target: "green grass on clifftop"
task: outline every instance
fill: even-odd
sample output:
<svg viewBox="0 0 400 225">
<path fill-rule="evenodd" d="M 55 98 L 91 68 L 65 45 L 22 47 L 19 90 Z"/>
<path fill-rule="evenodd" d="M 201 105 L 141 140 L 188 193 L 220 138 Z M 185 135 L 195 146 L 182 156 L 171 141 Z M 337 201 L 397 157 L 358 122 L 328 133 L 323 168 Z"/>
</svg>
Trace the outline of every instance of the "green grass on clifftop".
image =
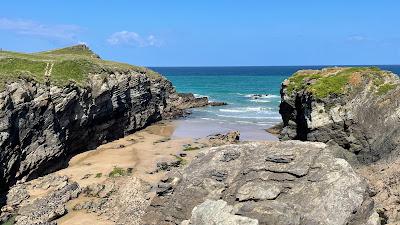
<svg viewBox="0 0 400 225">
<path fill-rule="evenodd" d="M 0 90 L 3 89 L 5 83 L 13 81 L 20 78 L 30 79 L 42 83 L 49 81 L 55 85 L 62 86 L 73 82 L 84 87 L 88 78 L 91 74 L 104 73 L 108 71 L 117 71 L 123 73 L 135 72 L 145 74 L 152 79 L 158 79 L 162 76 L 147 68 L 135 66 L 123 63 L 108 61 L 100 59 L 97 55 L 84 45 L 75 46 L 49 51 L 30 54 L 6 51 L 0 51 Z"/>
<path fill-rule="evenodd" d="M 397 85 L 385 83 L 385 77 L 389 72 L 381 70 L 375 67 L 353 67 L 341 68 L 338 67 L 334 68 L 328 68 L 321 70 L 304 70 L 296 72 L 293 76 L 289 78 L 286 89 L 288 94 L 302 90 L 308 91 L 313 94 L 313 96 L 319 99 L 325 98 L 332 95 L 341 95 L 347 93 L 352 88 L 362 83 L 366 79 L 371 79 L 373 84 L 377 87 L 378 91 L 377 94 L 384 94 L 395 87 Z"/>
<path fill-rule="evenodd" d="M 394 87 L 395 89 L 397 85 L 396 84 L 386 83 L 388 84 L 384 84 L 380 86 L 379 87 L 377 93 L 379 95 L 384 95 L 388 93 L 389 91 L 394 89 Z"/>
<path fill-rule="evenodd" d="M 58 49 L 42 52 L 37 53 L 37 54 L 42 55 L 71 55 L 84 56 L 88 57 L 99 58 L 99 56 L 97 55 L 86 46 L 84 45 L 77 45 L 75 46 L 74 46 Z"/>
</svg>

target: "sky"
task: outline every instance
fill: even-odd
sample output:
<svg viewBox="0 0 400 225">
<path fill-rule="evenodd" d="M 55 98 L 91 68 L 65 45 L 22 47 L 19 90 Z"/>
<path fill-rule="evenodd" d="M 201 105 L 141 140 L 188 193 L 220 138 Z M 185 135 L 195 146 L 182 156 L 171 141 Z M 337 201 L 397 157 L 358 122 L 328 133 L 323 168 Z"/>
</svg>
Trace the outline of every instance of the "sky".
<svg viewBox="0 0 400 225">
<path fill-rule="evenodd" d="M 59 48 L 80 43 L 85 43 L 103 58 L 143 66 L 271 66 L 294 65 L 361 65 L 400 64 L 400 18 L 398 12 L 400 8 L 400 0 L 337 0 L 333 1 L 317 0 L 246 0 L 203 0 L 199 1 L 177 0 L 149 0 L 145 1 L 125 0 L 67 0 L 24 0 L 2 1 L 0 8 L 0 48 L 13 51 L 32 52 Z"/>
</svg>

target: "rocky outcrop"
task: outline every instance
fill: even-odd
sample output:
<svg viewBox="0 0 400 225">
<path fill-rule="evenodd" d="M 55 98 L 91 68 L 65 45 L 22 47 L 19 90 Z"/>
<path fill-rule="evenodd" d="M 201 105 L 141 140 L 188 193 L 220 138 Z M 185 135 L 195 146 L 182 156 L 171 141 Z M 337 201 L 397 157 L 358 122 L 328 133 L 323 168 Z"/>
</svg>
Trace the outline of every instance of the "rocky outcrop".
<svg viewBox="0 0 400 225">
<path fill-rule="evenodd" d="M 333 157 L 327 144 L 319 143 L 292 141 L 279 142 L 253 143 L 234 145 L 228 145 L 209 149 L 199 153 L 198 157 L 181 173 L 172 174 L 170 178 L 161 185 L 169 188 L 159 192 L 144 215 L 142 224 L 246 224 L 291 225 L 337 225 L 380 224 L 378 215 L 373 209 L 374 204 L 369 195 L 367 185 L 362 178 L 357 175 L 345 160 Z"/>
<path fill-rule="evenodd" d="M 3 222 L 15 215 L 13 224 L 18 225 L 45 224 L 54 225 L 58 224 L 54 221 L 67 213 L 66 203 L 72 199 L 77 198 L 81 191 L 79 185 L 75 182 L 70 182 L 66 176 L 49 175 L 38 179 L 33 183 L 21 183 L 13 186 L 8 194 L 7 203 L 2 209 L 1 218 L 0 222 Z M 28 193 L 34 189 L 38 196 L 32 196 Z"/>
<path fill-rule="evenodd" d="M 217 134 L 208 136 L 208 138 L 212 146 L 217 146 L 225 144 L 231 144 L 239 142 L 240 136 L 240 132 L 238 131 L 230 131 L 225 134 Z"/>
<path fill-rule="evenodd" d="M 396 74 L 374 68 L 329 68 L 321 70 L 307 70 L 298 72 L 283 82 L 281 90 L 281 100 L 280 111 L 284 126 L 279 138 L 283 140 L 294 139 L 306 141 L 317 141 L 337 145 L 352 153 L 362 163 L 372 162 L 382 158 L 390 158 L 397 155 L 400 150 L 400 81 Z"/>
<path fill-rule="evenodd" d="M 150 186 L 138 178 L 132 177 L 126 177 L 118 179 L 108 179 L 102 184 L 91 185 L 83 190 L 83 196 L 89 197 L 89 200 L 74 205 L 73 210 L 84 210 L 89 213 L 96 213 L 97 215 L 101 215 L 109 220 L 122 225 L 141 225 L 141 218 L 149 204 L 149 198 L 148 193 L 150 189 Z"/>
<path fill-rule="evenodd" d="M 215 201 L 207 200 L 201 204 L 197 206 L 193 209 L 191 219 L 183 221 L 180 225 L 207 225 L 211 224 L 226 225 L 257 225 L 259 224 L 257 220 L 241 216 L 235 215 L 233 213 L 234 210 L 232 206 L 227 205 L 225 201 L 221 200 Z"/>
<path fill-rule="evenodd" d="M 176 95 L 172 96 L 169 100 L 169 105 L 173 105 L 173 109 L 174 110 L 165 112 L 165 115 L 170 118 L 175 118 L 187 113 L 186 109 L 196 108 L 210 106 L 220 106 L 227 105 L 227 103 L 223 102 L 210 102 L 208 98 L 209 97 L 195 97 L 194 94 L 190 93 L 177 93 Z"/>
<path fill-rule="evenodd" d="M 92 149 L 101 144 L 121 137 L 162 119 L 182 115 L 187 108 L 202 106 L 208 103 L 207 99 L 186 98 L 176 92 L 171 83 L 161 76 L 149 76 L 145 73 L 127 69 L 105 69 L 99 74 L 92 74 L 88 77 L 87 86 L 82 86 L 72 83 L 65 86 L 58 86 L 47 83 L 39 83 L 31 80 L 21 79 L 15 82 L 8 83 L 0 93 L 0 192 L 5 191 L 8 186 L 19 180 L 30 179 L 47 173 L 64 166 L 68 162 L 68 157 L 85 150 Z"/>
<path fill-rule="evenodd" d="M 369 165 L 364 165 L 357 169 L 357 172 L 361 175 L 366 178 L 370 186 L 372 198 L 374 199 L 376 209 L 382 219 L 382 224 L 395 225 L 399 224 L 400 218 L 400 173 L 400 158 L 392 162 L 379 161 L 376 163 Z"/>
</svg>

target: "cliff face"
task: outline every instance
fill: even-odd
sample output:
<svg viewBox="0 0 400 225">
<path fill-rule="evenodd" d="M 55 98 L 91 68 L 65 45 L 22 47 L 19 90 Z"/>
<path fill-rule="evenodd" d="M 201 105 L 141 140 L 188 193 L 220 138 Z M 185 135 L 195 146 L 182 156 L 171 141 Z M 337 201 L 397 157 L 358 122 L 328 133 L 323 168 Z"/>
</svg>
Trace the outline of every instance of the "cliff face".
<svg viewBox="0 0 400 225">
<path fill-rule="evenodd" d="M 394 74 L 374 68 L 330 68 L 321 70 L 307 70 L 298 72 L 283 82 L 281 90 L 281 100 L 280 111 L 283 121 L 283 129 L 279 138 L 283 140 L 294 139 L 336 144 L 352 153 L 356 156 L 359 162 L 372 162 L 384 157 L 391 157 L 400 151 L 400 98 L 399 78 Z"/>
<path fill-rule="evenodd" d="M 4 191 L 9 185 L 14 183 L 18 180 L 30 179 L 64 166 L 69 157 L 81 151 L 94 148 L 102 143 L 116 139 L 142 128 L 151 123 L 167 118 L 181 115 L 184 111 L 184 107 L 177 107 L 183 97 L 177 94 L 171 83 L 163 77 L 145 69 L 115 66 L 101 66 L 88 74 L 83 85 L 72 82 L 60 86 L 53 78 L 46 65 L 46 72 L 48 76 L 42 83 L 40 79 L 32 79 L 27 76 L 38 78 L 29 71 L 22 71 L 27 75 L 14 77 L 4 83 L 0 93 L 0 191 Z M 0 59 L 1 69 L 7 68 L 9 62 L 16 59 L 7 55 Z M 56 61 L 53 72 L 55 78 L 57 66 Z M 64 61 L 60 61 L 60 66 L 65 65 Z M 198 106 L 194 102 L 191 107 Z M 29 65 L 25 61 L 23 66 Z M 9 74 L 14 71 L 5 71 Z M 100 60 L 97 58 L 89 60 Z M 35 57 L 35 67 L 37 62 Z"/>
</svg>

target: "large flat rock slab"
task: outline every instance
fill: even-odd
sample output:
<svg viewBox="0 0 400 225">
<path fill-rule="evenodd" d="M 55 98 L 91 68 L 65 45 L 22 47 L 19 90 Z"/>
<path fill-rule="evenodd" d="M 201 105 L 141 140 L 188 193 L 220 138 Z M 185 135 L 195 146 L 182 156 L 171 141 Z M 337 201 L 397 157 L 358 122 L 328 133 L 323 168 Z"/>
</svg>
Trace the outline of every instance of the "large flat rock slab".
<svg viewBox="0 0 400 225">
<path fill-rule="evenodd" d="M 191 224 L 190 219 L 199 218 L 200 211 L 209 200 L 215 201 L 222 200 L 231 207 L 228 212 L 224 211 L 224 215 L 233 214 L 225 217 L 230 220 L 240 218 L 235 215 L 258 221 L 259 224 L 278 225 L 313 225 L 378 224 L 379 218 L 373 210 L 373 203 L 368 194 L 368 188 L 366 182 L 354 172 L 351 166 L 344 160 L 333 157 L 329 148 L 324 143 L 292 141 L 259 143 L 258 142 L 234 145 L 228 145 L 209 149 L 202 152 L 183 172 L 174 174 L 164 183 L 160 184 L 161 190 L 153 200 L 144 217 L 143 224 L 181 224 Z M 219 224 L 227 224 L 220 220 Z"/>
</svg>

